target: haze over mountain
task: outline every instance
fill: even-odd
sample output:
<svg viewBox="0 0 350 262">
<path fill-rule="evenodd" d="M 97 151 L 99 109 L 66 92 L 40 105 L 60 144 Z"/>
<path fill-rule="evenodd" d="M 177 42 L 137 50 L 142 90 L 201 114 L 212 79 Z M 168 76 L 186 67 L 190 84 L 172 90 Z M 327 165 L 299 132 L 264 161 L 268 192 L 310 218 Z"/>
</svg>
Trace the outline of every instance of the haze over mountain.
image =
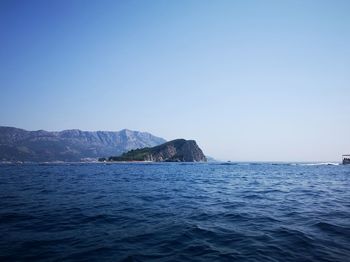
<svg viewBox="0 0 350 262">
<path fill-rule="evenodd" d="M 85 158 L 97 158 L 101 156 L 112 155 L 119 155 L 132 149 L 147 147 L 152 147 L 166 142 L 166 140 L 146 132 L 133 131 L 125 129 L 116 132 L 108 131 L 82 131 L 77 129 L 69 130 L 65 130 L 58 132 L 51 132 L 42 130 L 34 131 L 29 131 L 22 129 L 11 127 L 0 127 L 0 161 L 79 161 Z"/>
</svg>

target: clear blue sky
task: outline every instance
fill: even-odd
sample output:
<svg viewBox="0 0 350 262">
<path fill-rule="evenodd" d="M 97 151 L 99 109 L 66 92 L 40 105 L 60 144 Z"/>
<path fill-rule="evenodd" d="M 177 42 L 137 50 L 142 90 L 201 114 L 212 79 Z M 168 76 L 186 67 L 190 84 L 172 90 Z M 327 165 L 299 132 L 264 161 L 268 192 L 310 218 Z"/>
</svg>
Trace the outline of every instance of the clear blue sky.
<svg viewBox="0 0 350 262">
<path fill-rule="evenodd" d="M 57 1 L 0 0 L 0 124 L 34 130 L 40 129 L 55 130 L 78 128 L 84 130 L 117 130 L 125 128 L 150 132 L 167 139 L 181 138 L 195 139 L 208 155 L 224 160 L 245 161 L 288 160 L 292 161 L 339 160 L 341 154 L 350 152 L 350 1 L 252 1 L 93 1 L 61 0 Z"/>
</svg>

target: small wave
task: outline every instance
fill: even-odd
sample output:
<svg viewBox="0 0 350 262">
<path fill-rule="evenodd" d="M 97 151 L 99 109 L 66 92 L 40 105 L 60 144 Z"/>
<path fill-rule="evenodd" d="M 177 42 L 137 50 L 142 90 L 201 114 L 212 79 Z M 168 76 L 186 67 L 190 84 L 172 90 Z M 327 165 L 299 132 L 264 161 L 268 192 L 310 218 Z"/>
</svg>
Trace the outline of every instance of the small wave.
<svg viewBox="0 0 350 262">
<path fill-rule="evenodd" d="M 135 262 L 142 261 L 135 257 L 135 255 L 128 255 L 128 256 L 124 258 L 121 260 L 119 261 L 124 262 Z"/>
<path fill-rule="evenodd" d="M 334 162 L 325 162 L 321 163 L 294 163 L 291 165 L 306 166 L 336 166 L 340 165 L 340 163 Z"/>
<path fill-rule="evenodd" d="M 222 162 L 224 163 L 219 163 L 219 165 L 238 165 L 238 163 L 226 162 Z"/>
<path fill-rule="evenodd" d="M 343 235 L 344 233 L 349 234 L 350 232 L 350 228 L 341 226 L 340 225 L 336 225 L 331 223 L 323 222 L 319 222 L 314 225 L 314 226 L 318 227 L 321 230 L 330 233 L 334 234 L 338 234 Z"/>
<path fill-rule="evenodd" d="M 29 214 L 17 213 L 3 213 L 1 214 L 0 215 L 0 224 L 4 224 L 15 223 L 26 221 L 34 220 L 37 218 L 34 216 Z"/>
</svg>

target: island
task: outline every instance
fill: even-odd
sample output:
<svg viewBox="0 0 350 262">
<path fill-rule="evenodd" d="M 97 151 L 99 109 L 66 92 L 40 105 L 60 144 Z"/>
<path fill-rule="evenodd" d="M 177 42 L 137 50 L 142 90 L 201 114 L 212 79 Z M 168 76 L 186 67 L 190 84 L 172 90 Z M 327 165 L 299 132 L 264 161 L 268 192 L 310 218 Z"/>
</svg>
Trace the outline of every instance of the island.
<svg viewBox="0 0 350 262">
<path fill-rule="evenodd" d="M 162 144 L 157 146 L 152 147 L 148 147 L 137 149 L 131 150 L 119 156 L 113 156 L 106 158 L 99 158 L 99 161 L 104 162 L 126 162 L 141 161 L 164 162 L 206 162 L 207 160 L 205 156 L 202 151 L 194 140 L 177 139 Z"/>
</svg>

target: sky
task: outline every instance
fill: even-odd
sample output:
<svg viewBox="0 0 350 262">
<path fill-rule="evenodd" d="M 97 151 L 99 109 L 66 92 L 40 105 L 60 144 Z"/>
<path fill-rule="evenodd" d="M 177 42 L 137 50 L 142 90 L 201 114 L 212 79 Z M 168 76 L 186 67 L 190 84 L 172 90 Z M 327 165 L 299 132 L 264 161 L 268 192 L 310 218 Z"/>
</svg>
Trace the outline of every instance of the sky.
<svg viewBox="0 0 350 262">
<path fill-rule="evenodd" d="M 206 154 L 220 160 L 243 161 L 341 161 L 341 155 L 350 152 L 350 1 L 295 0 L 291 1 L 233 1 L 178 0 L 174 1 L 142 1 L 52 0 L 48 1 L 20 0 L 0 0 L 0 125 L 17 127 L 29 130 L 48 130 L 79 129 L 91 131 L 128 129 L 146 131 L 169 140 L 177 138 L 195 139 Z"/>
</svg>

